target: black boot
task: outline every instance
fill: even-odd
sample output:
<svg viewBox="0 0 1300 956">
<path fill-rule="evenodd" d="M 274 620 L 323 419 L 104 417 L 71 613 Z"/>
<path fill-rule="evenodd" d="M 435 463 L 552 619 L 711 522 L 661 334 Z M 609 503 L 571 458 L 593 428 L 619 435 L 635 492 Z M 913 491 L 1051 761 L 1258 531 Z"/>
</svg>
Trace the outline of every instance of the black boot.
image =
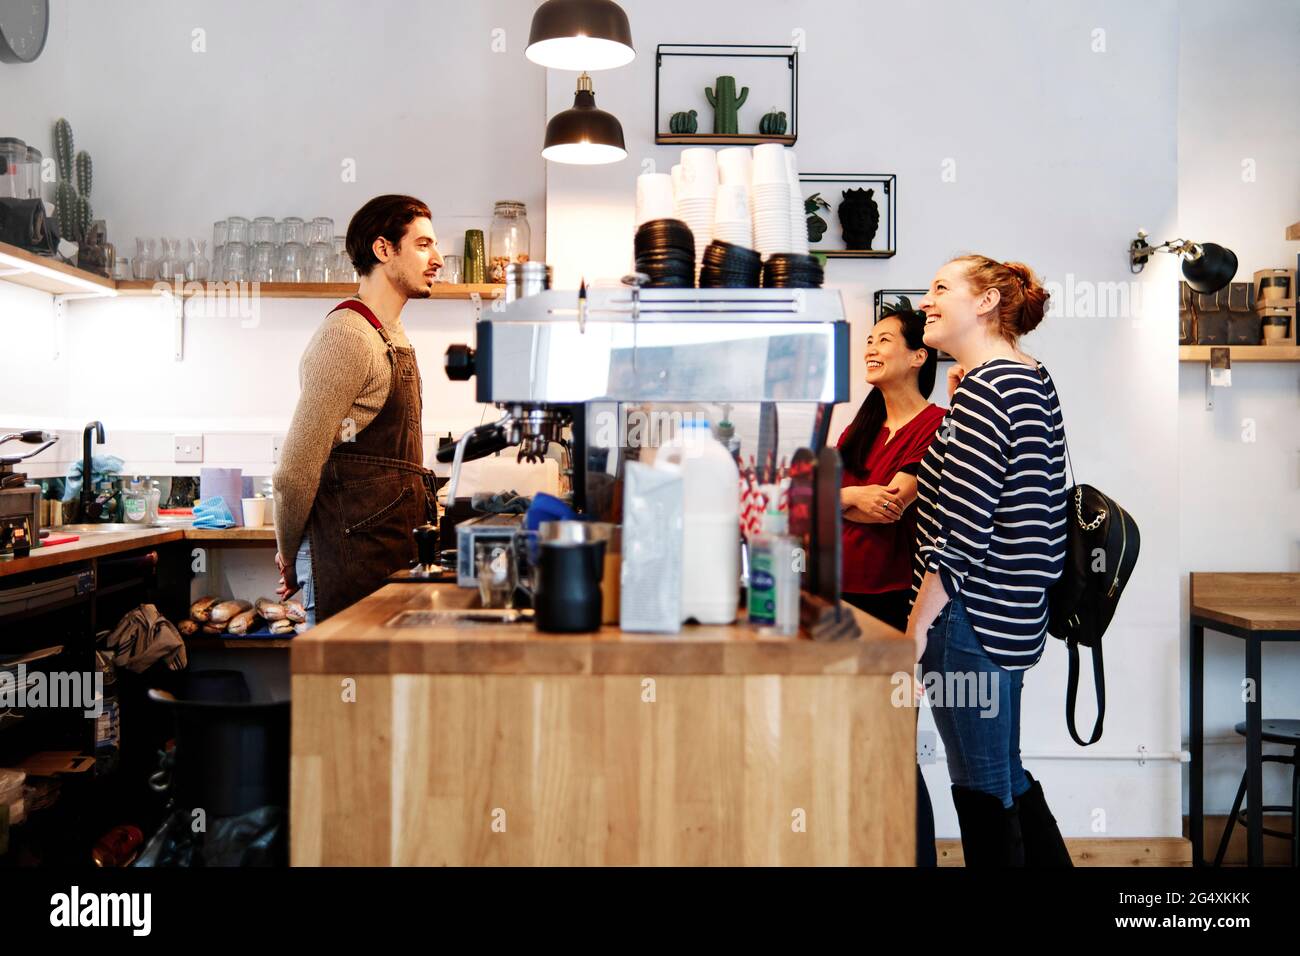
<svg viewBox="0 0 1300 956">
<path fill-rule="evenodd" d="M 1031 781 L 1030 789 L 1014 800 L 1019 812 L 1024 848 L 1024 865 L 1030 867 L 1072 867 L 1073 863 L 1057 824 L 1047 804 L 1040 784 L 1026 770 L 1026 777 Z"/>
<path fill-rule="evenodd" d="M 970 868 L 1019 867 L 1026 865 L 1018 811 L 1015 805 L 1009 808 L 1003 807 L 999 798 L 987 793 L 953 785 L 951 789 L 959 821 L 965 866 Z"/>
</svg>

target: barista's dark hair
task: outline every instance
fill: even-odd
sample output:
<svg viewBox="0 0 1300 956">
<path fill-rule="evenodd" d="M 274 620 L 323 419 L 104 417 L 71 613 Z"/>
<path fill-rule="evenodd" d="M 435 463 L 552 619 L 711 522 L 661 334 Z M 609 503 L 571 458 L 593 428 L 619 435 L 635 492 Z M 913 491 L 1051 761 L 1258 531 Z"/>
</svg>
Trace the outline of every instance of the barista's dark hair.
<svg viewBox="0 0 1300 956">
<path fill-rule="evenodd" d="M 378 263 L 372 247 L 376 239 L 383 237 L 397 249 L 408 225 L 417 217 L 432 218 L 430 209 L 425 203 L 411 196 L 388 193 L 371 199 L 355 213 L 349 223 L 346 235 L 346 251 L 359 275 L 368 275 Z"/>
<path fill-rule="evenodd" d="M 881 390 L 873 387 L 859 408 L 848 428 L 840 450 L 843 468 L 856 474 L 863 473 L 867 454 L 886 419 L 886 408 Z M 908 309 L 901 309 L 882 312 L 879 322 L 892 318 L 899 322 L 907 348 L 913 350 L 926 350 L 925 360 L 918 370 L 918 388 L 923 398 L 928 398 L 935 384 L 937 368 L 937 352 L 923 342 L 926 318 L 924 312 Z"/>
</svg>

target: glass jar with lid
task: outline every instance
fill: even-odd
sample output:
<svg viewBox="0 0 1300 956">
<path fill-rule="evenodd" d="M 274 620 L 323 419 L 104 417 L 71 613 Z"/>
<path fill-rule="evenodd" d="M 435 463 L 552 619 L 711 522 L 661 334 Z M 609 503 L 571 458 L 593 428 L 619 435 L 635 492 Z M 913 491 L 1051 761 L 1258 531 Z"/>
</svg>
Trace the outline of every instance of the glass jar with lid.
<svg viewBox="0 0 1300 956">
<path fill-rule="evenodd" d="M 43 156 L 40 150 L 28 145 L 26 158 L 27 170 L 27 198 L 42 199 L 41 169 L 43 161 Z"/>
<path fill-rule="evenodd" d="M 490 228 L 489 246 L 488 281 L 494 283 L 504 283 L 506 279 L 506 266 L 512 263 L 529 262 L 531 233 L 526 214 L 526 205 L 519 201 L 497 201 L 494 206 L 494 213 Z"/>
<path fill-rule="evenodd" d="M 23 140 L 13 137 L 0 137 L 0 198 L 26 198 L 27 174 L 26 175 L 27 147 Z"/>
</svg>

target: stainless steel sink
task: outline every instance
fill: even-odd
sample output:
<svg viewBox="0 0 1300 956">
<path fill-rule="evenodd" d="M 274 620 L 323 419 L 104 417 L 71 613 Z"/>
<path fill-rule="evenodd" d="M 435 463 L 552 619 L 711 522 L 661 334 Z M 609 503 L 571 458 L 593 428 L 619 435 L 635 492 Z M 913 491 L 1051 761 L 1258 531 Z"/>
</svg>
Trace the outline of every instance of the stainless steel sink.
<svg viewBox="0 0 1300 956">
<path fill-rule="evenodd" d="M 105 522 L 103 523 L 90 523 L 66 524 L 50 529 L 52 534 L 61 533 L 86 534 L 131 531 L 147 529 L 160 529 L 164 527 L 160 524 L 146 525 L 135 523 L 123 523 Z"/>
</svg>

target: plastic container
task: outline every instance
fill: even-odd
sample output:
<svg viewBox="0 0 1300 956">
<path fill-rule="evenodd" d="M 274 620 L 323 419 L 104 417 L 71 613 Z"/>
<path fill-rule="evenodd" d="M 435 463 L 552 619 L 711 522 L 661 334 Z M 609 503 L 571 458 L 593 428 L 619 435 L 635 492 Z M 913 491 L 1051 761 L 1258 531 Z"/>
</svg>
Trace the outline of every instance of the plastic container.
<svg viewBox="0 0 1300 956">
<path fill-rule="evenodd" d="M 149 493 L 147 489 L 143 488 L 139 480 L 133 480 L 127 489 L 122 492 L 122 520 L 126 523 L 144 525 L 148 524 L 149 504 Z"/>
<path fill-rule="evenodd" d="M 727 624 L 735 621 L 739 597 L 739 472 L 731 453 L 713 437 L 707 421 L 693 420 L 684 423 L 677 437 L 660 449 L 655 461 L 656 468 L 680 473 L 683 480 L 684 524 L 682 578 L 682 621 L 693 619 L 702 624 Z"/>
</svg>

